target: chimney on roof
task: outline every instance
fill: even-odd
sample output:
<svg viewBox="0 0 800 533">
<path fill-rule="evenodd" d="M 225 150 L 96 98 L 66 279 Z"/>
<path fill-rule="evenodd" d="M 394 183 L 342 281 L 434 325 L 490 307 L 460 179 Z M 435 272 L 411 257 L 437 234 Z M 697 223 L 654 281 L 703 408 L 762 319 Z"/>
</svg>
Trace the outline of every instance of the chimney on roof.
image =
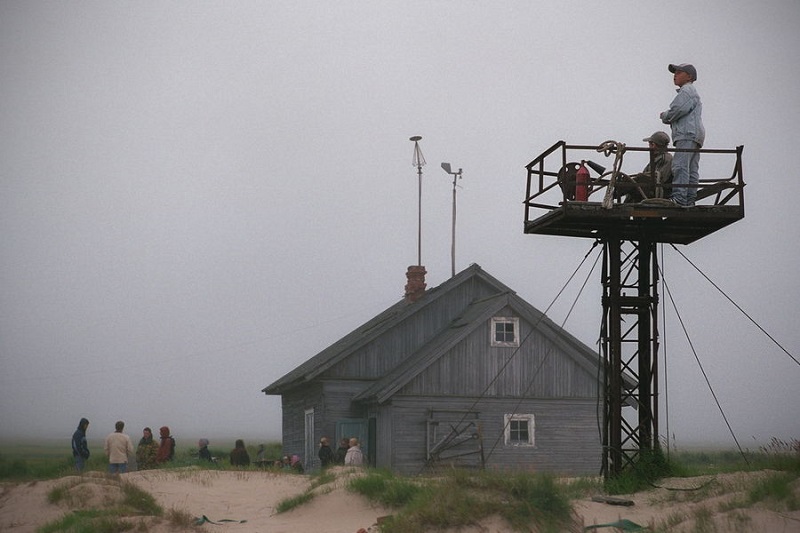
<svg viewBox="0 0 800 533">
<path fill-rule="evenodd" d="M 408 281 L 405 287 L 405 298 L 408 303 L 411 303 L 415 302 L 423 296 L 426 288 L 425 277 L 426 271 L 424 266 L 418 265 L 408 266 L 408 269 L 406 275 Z"/>
</svg>

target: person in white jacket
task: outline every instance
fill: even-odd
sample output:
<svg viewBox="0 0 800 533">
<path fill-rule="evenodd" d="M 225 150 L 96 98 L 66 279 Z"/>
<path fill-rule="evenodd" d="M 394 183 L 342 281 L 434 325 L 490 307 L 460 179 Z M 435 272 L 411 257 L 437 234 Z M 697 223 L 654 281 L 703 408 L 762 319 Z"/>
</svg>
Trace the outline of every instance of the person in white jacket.
<svg viewBox="0 0 800 533">
<path fill-rule="evenodd" d="M 696 68 L 690 64 L 670 64 L 667 69 L 673 73 L 673 82 L 678 88 L 678 93 L 671 103 L 668 110 L 659 114 L 662 122 L 671 126 L 672 140 L 676 149 L 701 149 L 704 143 L 706 134 L 702 119 L 702 102 L 694 84 L 698 78 Z M 677 205 L 685 207 L 694 207 L 699 180 L 699 166 L 700 152 L 678 152 L 674 154 L 672 164 L 673 185 L 679 185 L 672 189 L 671 198 Z M 690 185 L 693 187 L 684 187 L 680 185 Z"/>
<path fill-rule="evenodd" d="M 364 462 L 363 454 L 360 448 L 359 442 L 357 438 L 354 437 L 349 440 L 349 447 L 345 456 L 345 460 L 344 462 L 345 466 L 363 466 Z"/>
<path fill-rule="evenodd" d="M 113 474 L 122 473 L 127 473 L 128 458 L 134 454 L 134 449 L 129 436 L 123 433 L 124 425 L 124 421 L 117 421 L 115 425 L 115 431 L 106 437 L 104 445 L 104 450 L 109 460 L 109 472 Z"/>
</svg>

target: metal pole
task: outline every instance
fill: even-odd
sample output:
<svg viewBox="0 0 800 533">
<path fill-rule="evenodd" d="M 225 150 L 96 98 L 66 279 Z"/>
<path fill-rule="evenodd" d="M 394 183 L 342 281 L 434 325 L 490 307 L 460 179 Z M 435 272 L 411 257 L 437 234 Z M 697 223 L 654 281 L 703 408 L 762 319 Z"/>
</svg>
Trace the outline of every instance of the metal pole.
<svg viewBox="0 0 800 533">
<path fill-rule="evenodd" d="M 452 223 L 451 256 L 451 277 L 455 277 L 455 250 L 456 228 L 456 181 L 459 174 L 453 174 L 453 193 L 452 216 Z"/>
<path fill-rule="evenodd" d="M 421 226 L 422 182 L 422 166 L 426 164 L 426 162 L 419 146 L 419 141 L 423 137 L 419 136 L 413 136 L 409 139 L 415 144 L 412 164 L 417 167 L 418 177 L 418 262 L 418 266 L 422 266 L 421 255 Z"/>
</svg>

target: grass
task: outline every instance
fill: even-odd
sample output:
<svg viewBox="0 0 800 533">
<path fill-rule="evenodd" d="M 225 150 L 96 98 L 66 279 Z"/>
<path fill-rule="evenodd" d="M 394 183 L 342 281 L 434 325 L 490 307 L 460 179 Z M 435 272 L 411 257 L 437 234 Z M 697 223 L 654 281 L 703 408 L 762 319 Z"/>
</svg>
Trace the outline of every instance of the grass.
<svg viewBox="0 0 800 533">
<path fill-rule="evenodd" d="M 661 450 L 657 449 L 652 451 L 642 452 L 635 463 L 626 468 L 617 476 L 606 481 L 605 488 L 609 494 L 629 494 L 650 488 L 659 479 L 666 477 L 684 475 L 686 471 L 676 462 L 668 460 Z"/>
<path fill-rule="evenodd" d="M 147 526 L 142 523 L 137 526 L 134 522 L 142 517 L 162 517 L 163 509 L 158 505 L 153 496 L 131 483 L 122 481 L 117 477 L 81 477 L 55 486 L 47 495 L 48 503 L 62 505 L 74 510 L 58 520 L 47 524 L 39 529 L 39 533 L 62 532 L 77 533 L 88 532 L 111 532 L 124 531 Z M 92 503 L 92 497 L 98 497 L 102 502 L 99 509 L 97 503 Z M 96 484 L 101 485 L 98 495 Z"/>
<path fill-rule="evenodd" d="M 308 491 L 298 495 L 282 500 L 275 508 L 275 512 L 279 514 L 282 513 L 287 512 L 310 501 L 315 497 L 315 492 Z"/>
<path fill-rule="evenodd" d="M 38 443 L 0 441 L 0 481 L 10 481 L 14 482 L 53 479 L 76 474 L 68 437 L 65 446 L 63 440 L 45 441 Z M 205 469 L 229 469 L 229 450 L 225 451 L 215 448 L 210 449 L 212 456 L 221 458 L 216 464 L 199 460 L 197 448 L 194 444 L 177 448 L 174 460 L 158 468 L 177 468 L 195 465 Z M 84 472 L 106 472 L 109 464 L 102 450 L 102 445 L 92 441 L 90 445 L 91 455 L 84 468 Z M 266 442 L 265 447 L 265 458 L 276 459 L 282 457 L 281 442 Z M 255 460 L 258 446 L 247 446 L 251 459 Z M 242 470 L 260 470 L 258 466 L 252 465 L 248 467 L 238 467 Z"/>
<path fill-rule="evenodd" d="M 392 533 L 461 527 L 476 523 L 485 518 L 495 515 L 502 516 L 515 530 L 526 531 L 535 523 L 539 532 L 564 531 L 571 525 L 572 509 L 564 489 L 550 476 L 538 474 L 452 470 L 440 478 L 412 479 L 396 476 L 386 471 L 369 471 L 366 476 L 350 481 L 349 488 L 375 502 L 399 510 L 380 525 L 382 533 Z"/>
</svg>

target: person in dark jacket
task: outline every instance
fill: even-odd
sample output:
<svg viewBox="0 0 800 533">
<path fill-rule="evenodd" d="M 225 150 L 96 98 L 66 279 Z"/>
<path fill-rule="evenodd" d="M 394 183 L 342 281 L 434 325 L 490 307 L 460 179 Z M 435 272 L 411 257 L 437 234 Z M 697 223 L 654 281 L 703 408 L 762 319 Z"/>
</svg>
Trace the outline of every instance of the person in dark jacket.
<svg viewBox="0 0 800 533">
<path fill-rule="evenodd" d="M 208 448 L 209 440 L 202 437 L 198 442 L 199 452 L 198 452 L 200 460 L 204 460 L 210 462 L 214 462 L 210 452 Z"/>
<path fill-rule="evenodd" d="M 86 432 L 90 422 L 85 418 L 81 418 L 78 426 L 72 437 L 72 441 L 71 445 L 76 469 L 79 473 L 82 471 L 85 465 L 85 461 L 90 457 L 86 436 Z"/>
<path fill-rule="evenodd" d="M 160 429 L 160 438 L 161 442 L 157 453 L 156 460 L 157 463 L 164 463 L 170 461 L 174 458 L 174 454 L 176 445 L 175 439 L 171 436 L 169 426 L 162 426 Z"/>
<path fill-rule="evenodd" d="M 334 463 L 334 457 L 333 450 L 330 448 L 328 438 L 323 436 L 320 441 L 320 448 L 318 454 L 321 464 L 321 468 L 326 468 Z"/>
<path fill-rule="evenodd" d="M 235 440 L 235 445 L 234 449 L 230 453 L 230 464 L 233 466 L 249 466 L 250 462 L 249 455 L 242 439 Z"/>
<path fill-rule="evenodd" d="M 335 453 L 334 460 L 336 464 L 340 465 L 344 465 L 346 454 L 349 448 L 349 438 L 342 438 L 337 449 Z"/>
</svg>

